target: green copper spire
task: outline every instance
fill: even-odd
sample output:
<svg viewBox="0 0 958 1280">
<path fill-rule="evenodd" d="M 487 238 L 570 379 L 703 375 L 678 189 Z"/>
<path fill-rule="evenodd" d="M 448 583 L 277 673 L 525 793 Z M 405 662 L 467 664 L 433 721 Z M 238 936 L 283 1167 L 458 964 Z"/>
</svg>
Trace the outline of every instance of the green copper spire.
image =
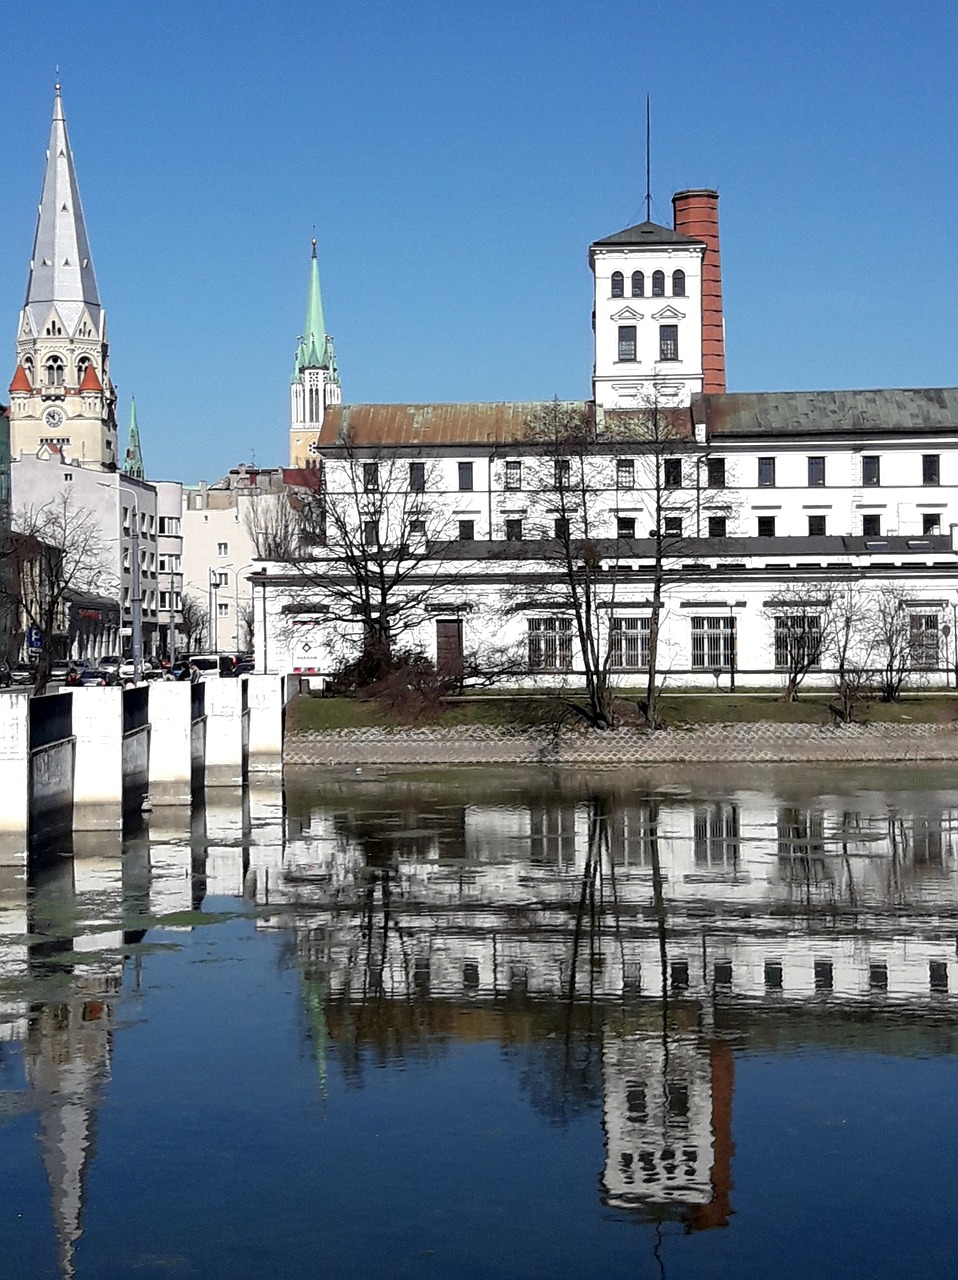
<svg viewBox="0 0 958 1280">
<path fill-rule="evenodd" d="M 315 237 L 312 241 L 312 248 L 309 289 L 305 329 L 297 350 L 294 369 L 293 380 L 297 380 L 305 368 L 335 369 L 331 342 L 326 335 L 316 248 L 317 243 Z"/>
<path fill-rule="evenodd" d="M 131 403 L 131 412 L 128 442 L 124 464 L 122 469 L 125 474 L 137 479 L 145 480 L 145 474 L 134 398 Z"/>
</svg>

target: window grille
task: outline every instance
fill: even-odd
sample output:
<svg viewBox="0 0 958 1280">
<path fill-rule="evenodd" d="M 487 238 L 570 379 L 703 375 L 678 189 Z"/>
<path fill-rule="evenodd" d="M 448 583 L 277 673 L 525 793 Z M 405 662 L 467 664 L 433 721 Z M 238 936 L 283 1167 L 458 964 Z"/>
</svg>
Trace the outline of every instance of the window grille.
<svg viewBox="0 0 958 1280">
<path fill-rule="evenodd" d="M 691 618 L 692 634 L 692 668 L 696 670 L 733 670 L 735 655 L 735 618 L 731 616 L 700 616 Z"/>
<path fill-rule="evenodd" d="M 610 636 L 610 660 L 613 667 L 624 670 L 641 670 L 649 668 L 650 617 L 634 617 L 615 617 L 611 619 Z"/>
<path fill-rule="evenodd" d="M 572 662 L 572 618 L 554 616 L 528 618 L 528 661 L 531 670 L 549 671 L 570 670 Z"/>
<path fill-rule="evenodd" d="M 934 613 L 911 613 L 909 617 L 910 637 L 910 651 L 912 666 L 917 669 L 924 670 L 937 669 L 939 665 L 939 616 Z"/>
<path fill-rule="evenodd" d="M 791 671 L 809 669 L 820 665 L 822 645 L 822 624 L 820 616 L 811 614 L 788 614 L 774 617 L 775 666 L 777 670 Z"/>
</svg>

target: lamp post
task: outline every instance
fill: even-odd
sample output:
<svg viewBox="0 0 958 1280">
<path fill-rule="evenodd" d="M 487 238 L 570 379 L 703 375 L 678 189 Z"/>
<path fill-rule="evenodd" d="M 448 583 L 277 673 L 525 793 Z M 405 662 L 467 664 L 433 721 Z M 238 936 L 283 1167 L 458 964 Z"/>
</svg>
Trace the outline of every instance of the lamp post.
<svg viewBox="0 0 958 1280">
<path fill-rule="evenodd" d="M 209 622 L 208 626 L 210 649 L 211 653 L 218 653 L 218 630 L 216 618 L 216 594 L 219 588 L 218 573 L 211 565 L 209 572 L 209 599 L 208 612 Z"/>
<path fill-rule="evenodd" d="M 139 547 L 139 510 L 137 493 L 131 489 L 122 489 L 117 486 L 118 498 L 128 496 L 132 505 L 131 514 L 131 525 L 129 530 L 121 530 L 120 544 L 122 549 L 122 533 L 129 533 L 132 563 L 131 568 L 131 593 L 130 602 L 131 624 L 131 641 L 134 683 L 139 683 L 142 679 L 142 594 Z M 98 486 L 113 489 L 114 486 L 105 482 L 96 482 Z"/>
</svg>

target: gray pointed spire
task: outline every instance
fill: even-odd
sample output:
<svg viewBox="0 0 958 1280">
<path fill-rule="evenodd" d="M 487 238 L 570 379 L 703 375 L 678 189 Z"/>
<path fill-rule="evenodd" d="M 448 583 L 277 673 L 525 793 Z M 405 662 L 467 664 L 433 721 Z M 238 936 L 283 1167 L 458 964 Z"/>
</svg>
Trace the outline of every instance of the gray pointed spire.
<svg viewBox="0 0 958 1280">
<path fill-rule="evenodd" d="M 100 303 L 59 88 L 57 83 L 49 145 L 25 306 L 37 333 L 54 304 L 67 330 L 73 332 L 85 305 L 94 324 L 100 325 Z"/>
</svg>

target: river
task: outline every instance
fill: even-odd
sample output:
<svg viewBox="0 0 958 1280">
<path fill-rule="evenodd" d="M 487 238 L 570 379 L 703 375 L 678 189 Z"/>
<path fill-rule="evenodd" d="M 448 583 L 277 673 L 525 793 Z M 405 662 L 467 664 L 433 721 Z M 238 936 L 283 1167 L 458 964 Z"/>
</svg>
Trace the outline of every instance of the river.
<svg viewBox="0 0 958 1280">
<path fill-rule="evenodd" d="M 25 882 L 0 871 L 0 1275 L 101 1280 L 159 1277 L 454 1277 L 458 1280 L 564 1277 L 950 1277 L 958 1212 L 950 1192 L 958 1174 L 958 786 L 953 768 L 861 767 L 617 771 L 461 770 L 422 773 L 290 771 L 284 791 L 210 792 L 205 809 L 155 811 L 140 832 L 83 837 Z"/>
</svg>

